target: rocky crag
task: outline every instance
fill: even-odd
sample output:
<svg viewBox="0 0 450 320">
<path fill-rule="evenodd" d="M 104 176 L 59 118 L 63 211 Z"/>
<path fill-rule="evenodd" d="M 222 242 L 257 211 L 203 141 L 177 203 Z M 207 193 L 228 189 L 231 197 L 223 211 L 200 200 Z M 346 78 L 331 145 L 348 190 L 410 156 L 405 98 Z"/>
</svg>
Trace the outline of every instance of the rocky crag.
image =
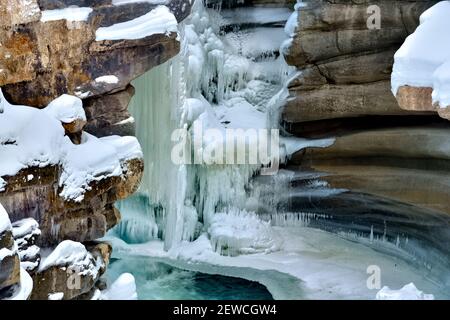
<svg viewBox="0 0 450 320">
<path fill-rule="evenodd" d="M 146 2 L 131 2 L 116 6 L 112 0 L 93 1 L 87 0 L 40 0 L 18 1 L 7 0 L 0 3 L 0 85 L 3 92 L 2 103 L 8 105 L 0 107 L 0 120 L 5 120 L 23 105 L 40 109 L 47 114 L 52 114 L 50 103 L 65 94 L 75 97 L 68 106 L 74 110 L 82 103 L 84 110 L 79 110 L 68 120 L 61 117 L 60 107 L 55 108 L 61 128 L 53 128 L 56 136 L 60 131 L 71 140 L 67 144 L 80 147 L 80 153 L 94 151 L 86 147 L 87 143 L 97 143 L 99 147 L 115 148 L 120 154 L 111 173 L 97 172 L 81 183 L 81 197 L 68 196 L 67 180 L 63 176 L 76 177 L 78 165 L 72 166 L 75 171 L 68 172 L 70 162 L 88 156 L 80 154 L 47 164 L 27 159 L 14 171 L 0 176 L 0 199 L 3 226 L 0 231 L 0 298 L 57 299 L 85 299 L 99 296 L 98 289 L 105 289 L 100 277 L 107 267 L 112 248 L 107 244 L 94 242 L 120 221 L 120 213 L 114 206 L 115 201 L 126 198 L 136 191 L 142 177 L 144 164 L 135 138 L 109 139 L 110 135 L 128 136 L 134 133 L 133 120 L 126 109 L 135 92 L 130 82 L 139 76 L 176 55 L 181 48 L 175 26 L 190 13 L 191 0 L 169 0 L 164 7 Z M 22 148 L 25 129 L 18 128 L 17 138 L 0 137 L 0 162 L 14 154 L 14 147 Z M 134 21 L 147 14 L 140 34 L 119 35 L 115 38 L 101 37 L 101 31 L 121 33 L 129 21 Z M 49 118 L 38 113 L 30 113 L 26 107 L 24 111 L 30 114 L 22 126 L 44 131 L 49 130 L 35 121 Z M 73 287 L 67 285 L 73 272 L 83 275 Z M 153 14 L 157 11 L 164 13 L 165 21 L 159 21 Z M 84 168 L 89 168 L 90 164 L 84 163 Z"/>
</svg>

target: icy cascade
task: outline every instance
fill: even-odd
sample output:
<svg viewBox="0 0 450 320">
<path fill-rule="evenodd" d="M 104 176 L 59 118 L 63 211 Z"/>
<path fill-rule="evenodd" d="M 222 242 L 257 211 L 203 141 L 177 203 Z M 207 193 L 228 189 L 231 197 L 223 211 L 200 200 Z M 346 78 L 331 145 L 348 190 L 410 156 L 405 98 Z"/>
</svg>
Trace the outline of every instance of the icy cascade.
<svg viewBox="0 0 450 320">
<path fill-rule="evenodd" d="M 286 86 L 291 70 L 279 54 L 279 47 L 287 38 L 282 25 L 271 28 L 234 28 L 234 32 L 224 33 L 222 14 L 233 17 L 233 13 L 204 8 L 203 1 L 195 1 L 191 15 L 179 27 L 182 51 L 178 57 L 154 69 L 135 82 L 137 94 L 130 109 L 137 122 L 137 135 L 143 146 L 146 164 L 146 174 L 138 196 L 120 204 L 124 219 L 115 231 L 121 238 L 130 242 L 144 242 L 157 237 L 165 239 L 165 248 L 169 249 L 184 240 L 194 240 L 200 233 L 211 231 L 217 235 L 218 251 L 227 246 L 227 241 L 234 246 L 233 252 L 248 252 L 272 249 L 276 247 L 268 229 L 262 245 L 258 239 L 250 239 L 246 235 L 254 235 L 251 230 L 242 237 L 245 241 L 229 240 L 213 226 L 221 225 L 215 217 L 216 213 L 223 215 L 232 214 L 231 218 L 222 221 L 253 221 L 259 218 L 244 210 L 249 207 L 247 196 L 249 180 L 260 171 L 261 164 L 225 163 L 207 151 L 218 145 L 227 145 L 230 141 L 226 136 L 226 129 L 265 129 L 278 128 L 278 115 L 288 96 Z M 174 165 L 171 158 L 174 144 L 172 133 L 179 128 L 186 128 L 184 151 L 184 155 L 195 160 L 185 165 Z M 308 145 L 308 141 L 282 137 L 280 142 L 281 158 Z M 250 158 L 248 146 L 256 144 L 250 137 L 246 137 L 244 149 L 234 149 L 233 159 L 237 159 L 240 152 Z M 255 14 L 264 21 L 270 18 L 270 11 L 255 7 Z M 328 145 L 331 141 L 320 141 L 317 146 Z M 214 128 L 214 136 L 207 132 Z M 265 226 L 261 221 L 260 227 L 265 230 Z M 196 163 L 197 156 L 202 160 Z"/>
<path fill-rule="evenodd" d="M 137 121 L 136 134 L 142 145 L 146 166 L 142 184 L 138 195 L 131 199 L 123 202 L 119 205 L 124 215 L 123 221 L 116 229 L 120 236 L 128 235 L 130 242 L 144 242 L 157 237 L 170 239 L 173 231 L 168 228 L 164 228 L 164 223 L 176 226 L 180 224 L 172 221 L 171 213 L 184 209 L 186 174 L 186 166 L 176 166 L 171 160 L 171 152 L 172 144 L 170 140 L 171 133 L 180 126 L 181 110 L 179 106 L 183 104 L 185 88 L 183 60 L 181 55 L 161 65 L 147 73 L 134 83 L 137 93 L 130 107 L 133 116 Z"/>
</svg>

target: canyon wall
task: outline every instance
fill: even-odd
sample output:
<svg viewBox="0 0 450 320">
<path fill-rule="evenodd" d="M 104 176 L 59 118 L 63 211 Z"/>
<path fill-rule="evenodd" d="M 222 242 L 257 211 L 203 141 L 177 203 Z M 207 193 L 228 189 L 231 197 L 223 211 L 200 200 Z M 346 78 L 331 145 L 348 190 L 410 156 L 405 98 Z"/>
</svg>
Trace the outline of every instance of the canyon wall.
<svg viewBox="0 0 450 320">
<path fill-rule="evenodd" d="M 129 136 L 134 134 L 134 121 L 126 109 L 135 91 L 129 82 L 179 53 L 180 45 L 176 25 L 190 14 L 191 0 L 169 0 L 164 9 L 148 2 L 132 2 L 115 6 L 111 0 L 94 1 L 86 0 L 41 0 L 19 1 L 7 0 L 0 3 L 0 85 L 4 95 L 0 100 L 0 119 L 6 123 L 16 109 L 28 116 L 16 125 L 24 128 L 13 128 L 12 138 L 0 137 L 0 166 L 8 165 L 8 157 L 15 156 L 22 162 L 15 173 L 0 174 L 0 201 L 12 226 L 0 231 L 0 249 L 9 253 L 0 257 L 0 297 L 13 297 L 24 291 L 27 281 L 22 279 L 24 272 L 19 272 L 18 257 L 21 267 L 32 276 L 33 291 L 22 298 L 45 299 L 53 297 L 68 299 L 89 298 L 102 286 L 99 280 L 107 266 L 111 252 L 110 245 L 94 242 L 120 221 L 120 212 L 113 206 L 116 201 L 127 197 L 136 191 L 143 175 L 144 165 L 139 145 L 134 137 L 110 138 L 111 135 Z M 33 260 L 33 269 L 26 263 L 28 248 L 13 250 L 14 224 L 20 224 L 30 218 L 39 228 L 38 237 L 28 235 L 34 250 L 58 248 L 53 252 L 81 252 L 83 260 L 45 266 L 39 265 L 40 257 Z M 79 150 L 70 157 L 63 153 L 61 162 L 45 164 L 41 160 L 50 149 L 41 151 L 38 162 L 16 153 L 13 148 L 25 149 L 24 138 L 31 139 L 32 132 L 25 137 L 26 130 L 36 130 L 36 140 L 43 131 L 64 132 L 70 140 L 68 150 Z M 39 123 L 39 119 L 48 120 L 48 116 L 17 105 L 35 107 L 48 115 L 51 102 L 65 93 L 75 96 L 70 104 L 61 106 L 73 109 L 82 103 L 84 110 L 79 118 L 69 120 L 59 119 L 61 128 L 46 128 L 46 123 Z M 128 22 L 148 14 L 140 34 L 127 34 L 117 38 L 99 38 L 99 29 L 115 32 Z M 86 276 L 82 278 L 80 286 L 75 290 L 66 287 L 70 268 L 81 264 Z M 81 181 L 82 192 L 79 197 L 69 196 L 66 175 L 75 182 L 82 176 L 86 181 Z M 101 153 L 107 150 L 118 152 L 111 154 L 119 160 L 112 167 L 90 171 L 98 163 L 108 163 L 111 157 Z M 158 32 L 145 33 L 150 27 L 162 30 Z M 165 15 L 151 15 L 158 10 Z M 47 141 L 33 141 L 38 146 Z M 65 95 L 60 101 L 67 101 Z"/>
<path fill-rule="evenodd" d="M 282 114 L 283 127 L 289 132 L 300 137 L 316 138 L 335 137 L 335 143 L 327 148 L 309 148 L 294 155 L 290 163 L 294 167 L 319 172 L 329 187 L 344 190 L 349 194 L 359 194 L 361 199 L 366 196 L 386 210 L 388 201 L 394 213 L 403 205 L 412 206 L 409 212 L 421 212 L 437 216 L 450 213 L 449 191 L 450 183 L 450 149 L 448 143 L 450 136 L 450 127 L 448 122 L 426 109 L 419 110 L 399 104 L 392 93 L 390 81 L 395 52 L 399 49 L 407 36 L 418 26 L 420 14 L 438 1 L 386 1 L 382 0 L 360 1 L 317 1 L 311 0 L 296 8 L 298 24 L 293 30 L 292 39 L 284 50 L 286 61 L 300 71 L 289 84 L 290 98 Z M 364 202 L 333 201 L 333 212 L 337 214 L 345 212 L 370 212 Z M 383 235 L 383 225 L 378 232 Z"/>
</svg>

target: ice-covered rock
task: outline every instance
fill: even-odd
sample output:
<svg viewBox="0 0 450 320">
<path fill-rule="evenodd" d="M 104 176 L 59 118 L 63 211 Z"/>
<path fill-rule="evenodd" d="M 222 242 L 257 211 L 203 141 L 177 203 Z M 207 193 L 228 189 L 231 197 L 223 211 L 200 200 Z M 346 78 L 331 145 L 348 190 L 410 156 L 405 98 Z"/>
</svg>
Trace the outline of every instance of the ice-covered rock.
<svg viewBox="0 0 450 320">
<path fill-rule="evenodd" d="M 269 222 L 263 222 L 255 213 L 233 209 L 227 212 L 221 213 L 216 213 L 213 217 L 208 232 L 210 236 L 211 242 L 216 251 L 222 254 L 227 255 L 247 254 L 252 253 L 277 251 L 280 247 L 280 241 L 272 231 Z"/>
<path fill-rule="evenodd" d="M 104 272 L 108 263 L 111 252 L 111 246 L 101 243 L 89 248 L 78 242 L 67 240 L 60 243 L 48 256 L 43 257 L 38 270 L 33 277 L 34 283 L 34 289 L 32 295 L 32 299 L 47 299 L 54 296 L 55 293 L 63 293 L 63 299 L 72 299 L 87 293 L 91 291 L 99 278 Z"/>
<path fill-rule="evenodd" d="M 4 112 L 0 114 L 0 151 L 2 155 L 0 170 L 1 183 L 0 199 L 8 210 L 13 220 L 19 220 L 27 216 L 35 218 L 41 226 L 44 242 L 55 242 L 66 233 L 66 238 L 84 241 L 99 238 L 112 226 L 117 223 L 118 215 L 117 211 L 102 200 L 96 201 L 101 206 L 92 206 L 88 198 L 101 198 L 102 194 L 111 193 L 107 198 L 109 203 L 128 196 L 136 190 L 143 172 L 142 155 L 138 141 L 133 137 L 111 137 L 99 139 L 89 134 L 79 132 L 79 145 L 74 144 L 65 134 L 69 132 L 62 127 L 61 122 L 74 121 L 86 122 L 81 99 L 68 95 L 64 95 L 54 101 L 46 108 L 41 110 L 25 106 L 11 105 L 1 94 L 0 101 Z M 65 215 L 61 207 L 76 214 Z M 73 202 L 76 206 L 69 207 L 65 202 Z M 32 212 L 28 212 L 29 208 L 34 208 Z M 83 212 L 89 219 L 83 217 Z M 51 202 L 50 206 L 45 199 Z"/>
</svg>

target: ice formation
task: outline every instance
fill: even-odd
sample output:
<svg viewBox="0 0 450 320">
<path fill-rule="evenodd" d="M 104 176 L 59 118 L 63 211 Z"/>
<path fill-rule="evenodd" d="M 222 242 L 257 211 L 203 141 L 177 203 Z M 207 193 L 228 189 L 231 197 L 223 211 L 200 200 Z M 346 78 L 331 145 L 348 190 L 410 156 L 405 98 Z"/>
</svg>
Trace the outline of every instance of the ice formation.
<svg viewBox="0 0 450 320">
<path fill-rule="evenodd" d="M 203 231 L 210 230 L 213 241 L 221 247 L 224 241 L 234 245 L 235 252 L 256 252 L 276 249 L 276 239 L 271 239 L 270 226 L 258 220 L 253 213 L 245 211 L 247 187 L 249 180 L 260 171 L 262 164 L 277 163 L 297 151 L 308 146 L 326 146 L 332 143 L 332 139 L 313 141 L 282 136 L 273 146 L 255 156 L 251 149 L 261 141 L 271 141 L 271 129 L 278 129 L 278 115 L 288 96 L 286 85 L 293 71 L 278 54 L 281 43 L 287 38 L 280 24 L 291 13 L 284 9 L 277 10 L 273 16 L 268 10 L 244 11 L 237 15 L 233 10 L 226 12 L 223 20 L 216 10 L 204 8 L 202 1 L 195 1 L 191 15 L 178 27 L 182 42 L 180 55 L 163 65 L 155 68 L 134 84 L 138 93 L 130 109 L 137 121 L 137 136 L 142 141 L 147 168 L 140 190 L 141 195 L 120 204 L 124 221 L 113 231 L 131 242 L 161 237 L 165 240 L 165 248 L 170 249 L 185 240 L 193 240 Z M 227 24 L 256 22 L 261 19 L 274 28 L 256 27 L 222 35 L 220 28 Z M 235 221 L 247 220 L 257 224 L 251 236 L 252 230 L 243 231 L 233 239 L 221 233 L 219 229 L 236 229 Z M 180 143 L 178 151 L 187 162 L 176 166 L 170 158 L 174 141 Z M 145 197 L 149 199 L 146 210 L 136 210 L 140 205 L 132 202 L 142 201 Z M 173 132 L 177 129 L 184 129 L 186 134 L 173 137 Z M 261 237 L 256 237 L 256 230 L 266 230 Z M 214 216 L 220 212 L 220 219 Z"/>
<path fill-rule="evenodd" d="M 208 230 L 214 250 L 222 254 L 228 255 L 247 254 L 259 252 L 269 252 L 278 250 L 281 245 L 279 240 L 275 237 L 269 222 L 262 221 L 255 213 L 232 209 L 227 212 L 220 213 L 216 213 L 212 219 L 210 226 Z"/>
<path fill-rule="evenodd" d="M 392 75 L 392 91 L 395 96 L 398 90 L 401 86 L 423 87 L 430 87 L 434 89 L 433 94 L 433 102 L 443 108 L 450 106 L 450 96 L 448 95 L 449 81 L 450 79 L 448 75 L 450 60 L 450 37 L 449 32 L 444 32 L 450 28 L 450 21 L 448 17 L 450 13 L 450 1 L 441 1 L 423 13 L 420 18 L 420 24 L 416 31 L 408 37 L 402 46 L 395 55 L 395 60 Z"/>
</svg>

